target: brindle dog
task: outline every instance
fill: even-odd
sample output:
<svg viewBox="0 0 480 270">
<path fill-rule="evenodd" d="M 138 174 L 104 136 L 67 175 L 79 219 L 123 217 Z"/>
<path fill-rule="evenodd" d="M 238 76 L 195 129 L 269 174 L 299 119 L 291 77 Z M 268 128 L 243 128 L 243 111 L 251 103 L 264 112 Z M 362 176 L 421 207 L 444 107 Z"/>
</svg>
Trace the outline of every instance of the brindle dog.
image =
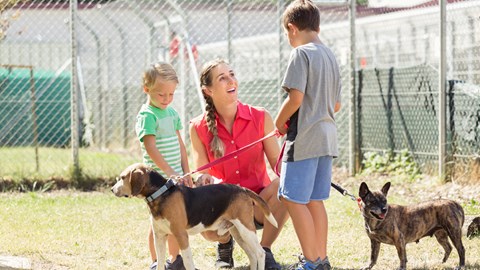
<svg viewBox="0 0 480 270">
<path fill-rule="evenodd" d="M 387 204 L 387 194 L 390 187 L 390 182 L 388 182 L 382 187 L 381 191 L 370 191 L 366 183 L 362 182 L 359 189 L 359 195 L 361 199 L 360 207 L 365 220 L 366 231 L 371 241 L 371 256 L 369 265 L 362 269 L 371 269 L 376 263 L 379 253 L 381 243 L 389 244 L 395 246 L 400 260 L 400 267 L 397 269 L 406 269 L 407 258 L 406 253 L 406 243 L 418 242 L 421 238 L 434 235 L 445 251 L 443 262 L 446 262 L 452 250 L 452 248 L 448 240 L 448 236 L 459 253 L 459 266 L 455 269 L 460 269 L 464 267 L 465 263 L 465 251 L 462 241 L 462 226 L 464 222 L 464 212 L 461 206 L 457 203 L 451 200 L 442 199 L 420 203 L 408 206 L 403 206 L 391 204 Z"/>
<path fill-rule="evenodd" d="M 480 236 L 480 216 L 474 218 L 471 223 L 468 227 L 467 236 L 470 240 L 471 239 L 477 236 Z"/>
</svg>

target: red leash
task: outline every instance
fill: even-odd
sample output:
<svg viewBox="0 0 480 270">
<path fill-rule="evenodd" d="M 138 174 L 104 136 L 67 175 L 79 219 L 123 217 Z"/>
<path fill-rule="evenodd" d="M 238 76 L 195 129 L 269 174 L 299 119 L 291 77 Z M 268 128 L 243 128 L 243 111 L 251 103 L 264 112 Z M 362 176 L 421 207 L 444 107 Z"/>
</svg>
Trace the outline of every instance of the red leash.
<svg viewBox="0 0 480 270">
<path fill-rule="evenodd" d="M 186 174 L 179 178 L 181 178 L 199 172 L 214 166 L 234 157 L 235 156 L 240 154 L 244 152 L 255 145 L 256 144 L 271 137 L 275 136 L 279 136 L 279 135 L 276 130 L 274 130 L 265 136 L 249 144 L 244 146 L 239 149 L 228 154 L 207 164 L 202 166 L 191 172 Z"/>
</svg>

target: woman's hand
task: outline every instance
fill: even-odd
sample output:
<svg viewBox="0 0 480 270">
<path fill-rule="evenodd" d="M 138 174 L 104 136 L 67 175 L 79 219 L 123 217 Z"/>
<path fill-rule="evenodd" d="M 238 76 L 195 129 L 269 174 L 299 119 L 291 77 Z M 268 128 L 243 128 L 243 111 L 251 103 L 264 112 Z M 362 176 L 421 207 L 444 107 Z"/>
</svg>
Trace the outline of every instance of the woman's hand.
<svg viewBox="0 0 480 270">
<path fill-rule="evenodd" d="M 206 173 L 205 174 L 201 174 L 198 176 L 196 182 L 195 180 L 195 184 L 198 188 L 200 186 L 209 185 L 214 183 L 213 178 L 210 174 Z"/>
</svg>

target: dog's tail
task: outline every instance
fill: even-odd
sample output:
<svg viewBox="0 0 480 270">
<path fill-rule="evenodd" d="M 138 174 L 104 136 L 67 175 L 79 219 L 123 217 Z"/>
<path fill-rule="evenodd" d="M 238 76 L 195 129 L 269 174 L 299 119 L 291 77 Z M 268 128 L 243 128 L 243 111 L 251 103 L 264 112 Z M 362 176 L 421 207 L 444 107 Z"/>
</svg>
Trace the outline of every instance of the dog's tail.
<svg viewBox="0 0 480 270">
<path fill-rule="evenodd" d="M 277 228 L 278 228 L 278 224 L 272 213 L 269 208 L 267 203 L 257 194 L 247 188 L 243 189 L 245 190 L 250 198 L 252 198 L 252 199 L 257 206 L 259 206 L 267 220 L 274 226 Z"/>
</svg>

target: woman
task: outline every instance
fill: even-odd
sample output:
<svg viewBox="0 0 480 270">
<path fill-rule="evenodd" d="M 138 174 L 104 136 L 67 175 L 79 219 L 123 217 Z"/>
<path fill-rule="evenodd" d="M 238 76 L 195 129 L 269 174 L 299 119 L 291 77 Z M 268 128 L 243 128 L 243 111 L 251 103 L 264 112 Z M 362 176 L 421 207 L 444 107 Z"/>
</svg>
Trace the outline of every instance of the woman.
<svg viewBox="0 0 480 270">
<path fill-rule="evenodd" d="M 275 129 L 272 118 L 266 110 L 241 103 L 238 99 L 238 82 L 232 69 L 225 60 L 214 60 L 205 64 L 202 70 L 200 81 L 206 104 L 206 112 L 191 121 L 190 130 L 194 166 L 198 168 L 265 136 Z M 216 165 L 205 171 L 197 180 L 197 185 L 202 185 L 214 183 L 227 183 L 236 184 L 250 189 L 258 194 L 266 201 L 273 213 L 278 223 L 278 228 L 265 221 L 263 215 L 259 209 L 255 209 L 255 223 L 264 229 L 260 243 L 266 252 L 265 269 L 282 269 L 275 260 L 271 250 L 271 246 L 288 218 L 286 209 L 277 198 L 278 187 L 279 183 L 278 178 L 271 180 L 267 173 L 265 155 L 272 169 L 275 166 L 279 152 L 279 147 L 275 137 L 270 137 L 230 160 Z M 232 255 L 234 242 L 229 233 L 220 236 L 215 232 L 203 234 L 205 238 L 214 241 L 218 241 L 216 267 L 221 268 L 225 267 L 230 268 L 234 265 Z"/>
</svg>

